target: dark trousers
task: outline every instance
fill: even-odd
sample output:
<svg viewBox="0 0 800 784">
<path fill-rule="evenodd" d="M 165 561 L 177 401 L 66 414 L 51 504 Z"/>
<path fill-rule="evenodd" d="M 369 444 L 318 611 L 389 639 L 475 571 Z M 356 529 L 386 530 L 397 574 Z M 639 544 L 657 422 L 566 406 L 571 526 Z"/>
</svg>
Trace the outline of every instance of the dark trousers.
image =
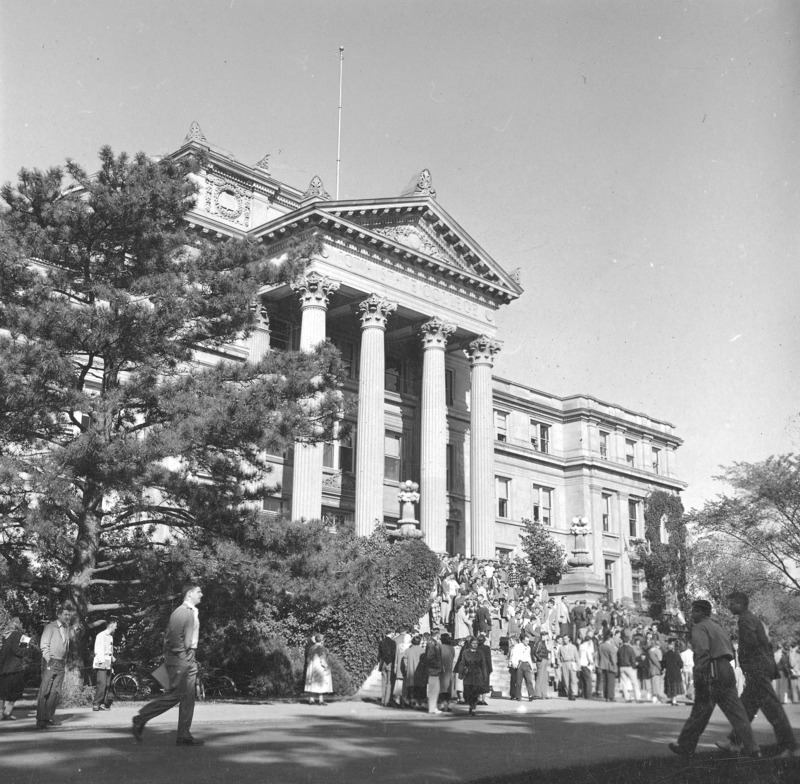
<svg viewBox="0 0 800 784">
<path fill-rule="evenodd" d="M 386 707 L 392 700 L 395 683 L 395 678 L 392 666 L 382 663 L 380 667 L 382 686 L 381 704 Z"/>
<path fill-rule="evenodd" d="M 760 709 L 773 728 L 779 745 L 782 749 L 797 749 L 797 743 L 792 729 L 784 709 L 773 687 L 771 679 L 771 672 L 764 672 L 758 667 L 744 671 L 745 679 L 745 686 L 740 698 L 748 720 L 750 723 Z M 732 731 L 729 736 L 734 743 L 742 744 L 737 732 Z"/>
<path fill-rule="evenodd" d="M 592 697 L 593 687 L 593 674 L 589 667 L 582 666 L 579 675 L 579 695 L 586 699 L 590 699 Z"/>
<path fill-rule="evenodd" d="M 529 699 L 535 695 L 531 665 L 526 661 L 522 661 L 519 665 L 516 672 L 516 677 L 512 694 L 517 700 L 521 699 L 522 689 L 522 684 L 524 679 Z"/>
<path fill-rule="evenodd" d="M 109 669 L 96 669 L 96 688 L 93 703 L 94 708 L 103 705 L 109 705 L 111 700 L 109 698 L 109 689 L 112 677 L 112 671 Z"/>
<path fill-rule="evenodd" d="M 46 723 L 53 720 L 57 708 L 61 700 L 61 694 L 65 670 L 65 664 L 63 660 L 51 659 L 49 663 L 42 660 L 42 678 L 38 694 L 37 705 L 37 715 L 36 720 L 38 724 Z"/>
<path fill-rule="evenodd" d="M 510 682 L 509 691 L 511 699 L 517 699 L 517 682 L 519 678 L 519 672 L 518 668 L 514 667 L 509 667 Z"/>
<path fill-rule="evenodd" d="M 614 700 L 616 695 L 616 675 L 613 671 L 607 670 L 602 670 L 600 671 L 602 678 L 602 689 L 603 697 L 607 700 Z"/>
<path fill-rule="evenodd" d="M 186 654 L 181 656 L 170 654 L 165 657 L 165 664 L 169 678 L 168 688 L 160 695 L 143 706 L 137 715 L 143 724 L 179 704 L 178 733 L 178 738 L 186 738 L 191 737 L 191 726 L 195 704 L 195 691 L 198 668 L 194 655 L 194 651 L 190 651 Z"/>
<path fill-rule="evenodd" d="M 746 752 L 750 752 L 757 749 L 748 717 L 737 693 L 734 671 L 729 662 L 717 659 L 718 677 L 712 681 L 707 675 L 695 673 L 695 698 L 691 713 L 680 733 L 677 743 L 680 748 L 690 753 L 694 751 L 701 735 L 705 729 L 716 706 L 718 705 L 734 729 Z"/>
</svg>

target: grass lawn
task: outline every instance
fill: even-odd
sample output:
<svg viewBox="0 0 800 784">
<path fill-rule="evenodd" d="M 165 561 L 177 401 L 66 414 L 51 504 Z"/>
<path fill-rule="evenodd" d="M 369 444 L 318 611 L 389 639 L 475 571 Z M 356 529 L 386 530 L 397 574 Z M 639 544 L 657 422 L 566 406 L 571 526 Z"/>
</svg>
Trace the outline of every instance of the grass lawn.
<svg viewBox="0 0 800 784">
<path fill-rule="evenodd" d="M 599 765 L 585 765 L 568 768 L 537 769 L 508 776 L 491 777 L 474 780 L 471 784 L 600 784 L 800 784 L 800 758 L 780 759 L 768 756 L 774 749 L 766 748 L 763 760 L 737 759 L 713 753 L 702 753 L 686 758 L 676 757 L 639 760 L 627 760 Z"/>
</svg>

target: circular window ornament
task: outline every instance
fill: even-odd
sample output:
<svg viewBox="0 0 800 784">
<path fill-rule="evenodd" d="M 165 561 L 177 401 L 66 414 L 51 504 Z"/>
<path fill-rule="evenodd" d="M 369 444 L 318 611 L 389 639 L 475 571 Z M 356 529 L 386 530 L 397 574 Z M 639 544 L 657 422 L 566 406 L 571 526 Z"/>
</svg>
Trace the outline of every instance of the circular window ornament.
<svg viewBox="0 0 800 784">
<path fill-rule="evenodd" d="M 243 208 L 243 197 L 230 188 L 223 188 L 218 192 L 217 199 L 217 206 L 219 214 L 230 220 L 235 220 L 242 214 Z"/>
</svg>

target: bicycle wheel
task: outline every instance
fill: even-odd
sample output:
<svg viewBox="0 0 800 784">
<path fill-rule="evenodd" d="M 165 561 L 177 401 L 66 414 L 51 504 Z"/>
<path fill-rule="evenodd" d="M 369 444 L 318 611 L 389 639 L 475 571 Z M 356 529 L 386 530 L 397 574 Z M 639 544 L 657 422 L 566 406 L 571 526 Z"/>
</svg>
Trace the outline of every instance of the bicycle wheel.
<svg viewBox="0 0 800 784">
<path fill-rule="evenodd" d="M 112 681 L 111 687 L 116 699 L 124 701 L 136 699 L 140 691 L 140 685 L 137 679 L 133 674 L 127 673 L 122 673 L 115 676 Z"/>
</svg>

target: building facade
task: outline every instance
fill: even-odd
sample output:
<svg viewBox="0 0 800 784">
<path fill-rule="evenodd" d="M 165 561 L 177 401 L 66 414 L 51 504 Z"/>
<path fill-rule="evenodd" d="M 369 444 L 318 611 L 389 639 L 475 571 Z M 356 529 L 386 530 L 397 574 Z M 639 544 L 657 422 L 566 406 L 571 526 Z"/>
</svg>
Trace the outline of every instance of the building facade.
<svg viewBox="0 0 800 784">
<path fill-rule="evenodd" d="M 643 578 L 630 567 L 630 540 L 644 537 L 643 500 L 653 488 L 678 493 L 684 486 L 676 476 L 675 451 L 681 442 L 671 424 L 583 395 L 561 398 L 493 376 L 493 363 L 502 346 L 494 315 L 524 293 L 517 278 L 503 270 L 438 203 L 430 172 L 424 169 L 401 195 L 382 199 L 332 200 L 317 176 L 304 192 L 271 178 L 267 157 L 248 167 L 209 143 L 195 123 L 175 156 L 203 152 L 207 163 L 197 176 L 200 194 L 188 221 L 193 230 L 216 237 L 247 236 L 263 243 L 276 264 L 285 258 L 291 243 L 316 237 L 322 245 L 301 279 L 263 291 L 258 306 L 259 324 L 245 345 L 231 347 L 230 356 L 256 359 L 268 350 L 307 349 L 328 338 L 340 349 L 347 370 L 344 392 L 356 412 L 345 437 L 332 444 L 301 445 L 273 458 L 281 492 L 263 498 L 265 512 L 289 511 L 294 519 L 326 518 L 367 536 L 379 521 L 393 528 L 400 517 L 399 485 L 407 479 L 419 483 L 419 522 L 431 549 L 488 558 L 517 549 L 524 518 L 541 521 L 569 553 L 575 546 L 572 518 L 587 518 L 588 563 L 566 576 L 560 589 L 574 594 L 636 598 Z"/>
</svg>

